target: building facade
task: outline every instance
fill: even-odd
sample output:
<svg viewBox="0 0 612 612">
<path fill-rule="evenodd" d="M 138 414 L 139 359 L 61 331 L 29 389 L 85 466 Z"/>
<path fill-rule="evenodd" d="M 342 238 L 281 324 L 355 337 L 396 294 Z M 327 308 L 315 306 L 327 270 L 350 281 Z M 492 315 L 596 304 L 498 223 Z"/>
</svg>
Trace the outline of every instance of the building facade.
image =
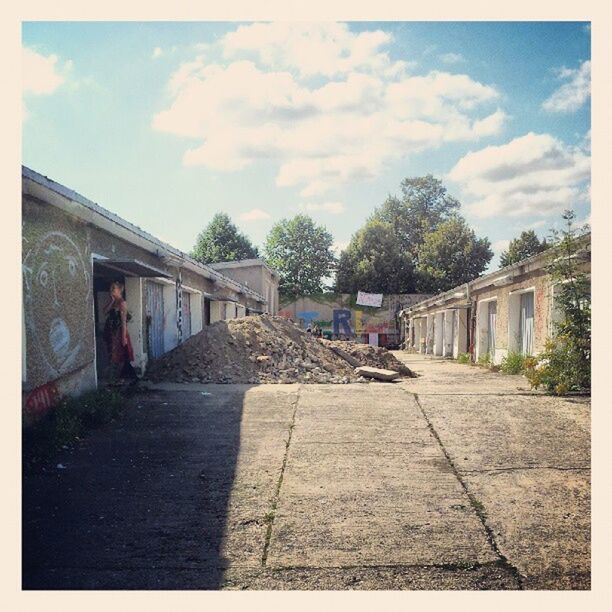
<svg viewBox="0 0 612 612">
<path fill-rule="evenodd" d="M 266 313 L 272 315 L 277 315 L 279 306 L 279 286 L 280 278 L 278 272 L 270 267 L 261 259 L 248 259 L 246 260 L 234 261 L 211 264 L 212 268 L 237 281 L 255 291 L 266 298 Z"/>
<path fill-rule="evenodd" d="M 102 340 L 104 321 L 102 310 L 109 298 L 110 282 L 122 281 L 131 318 L 128 327 L 134 350 L 136 371 L 144 372 L 149 361 L 172 349 L 210 323 L 267 310 L 266 298 L 255 290 L 192 258 L 73 191 L 25 167 L 22 171 L 22 267 L 23 271 L 22 386 L 26 413 L 41 412 L 59 396 L 77 394 L 95 387 L 105 375 L 108 359 Z"/>
<path fill-rule="evenodd" d="M 543 350 L 547 339 L 553 334 L 555 321 L 559 320 L 561 314 L 555 302 L 555 296 L 558 286 L 554 284 L 547 270 L 550 254 L 544 252 L 520 262 L 483 276 L 403 310 L 400 315 L 404 331 L 404 347 L 408 350 L 442 357 L 455 358 L 462 353 L 469 353 L 473 361 L 488 360 L 493 364 L 500 364 L 503 358 L 511 352 L 534 356 Z M 581 270 L 590 275 L 590 233 L 581 239 L 581 250 L 578 257 Z"/>
</svg>

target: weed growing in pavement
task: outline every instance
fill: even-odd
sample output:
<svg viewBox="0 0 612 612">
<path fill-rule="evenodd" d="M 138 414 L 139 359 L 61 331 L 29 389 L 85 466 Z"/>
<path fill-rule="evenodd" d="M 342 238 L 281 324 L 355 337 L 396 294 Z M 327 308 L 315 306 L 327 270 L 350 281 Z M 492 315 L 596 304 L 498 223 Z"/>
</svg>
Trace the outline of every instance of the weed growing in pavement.
<svg viewBox="0 0 612 612">
<path fill-rule="evenodd" d="M 490 353 L 487 352 L 479 357 L 477 361 L 477 365 L 485 367 L 490 367 L 492 363 L 491 357 Z"/>
<path fill-rule="evenodd" d="M 503 358 L 501 364 L 500 368 L 503 373 L 515 375 L 523 373 L 525 366 L 525 356 L 518 352 L 511 351 Z"/>
<path fill-rule="evenodd" d="M 471 356 L 469 353 L 465 352 L 466 353 L 459 353 L 457 357 L 457 362 L 461 364 L 471 364 Z"/>
<path fill-rule="evenodd" d="M 47 415 L 39 421 L 25 428 L 22 433 L 23 451 L 23 464 L 26 469 L 31 468 L 48 460 L 60 449 L 74 443 L 85 430 L 107 423 L 118 417 L 123 408 L 124 400 L 118 393 L 108 390 L 94 390 L 83 394 L 78 397 L 71 397 L 65 398 Z"/>
</svg>

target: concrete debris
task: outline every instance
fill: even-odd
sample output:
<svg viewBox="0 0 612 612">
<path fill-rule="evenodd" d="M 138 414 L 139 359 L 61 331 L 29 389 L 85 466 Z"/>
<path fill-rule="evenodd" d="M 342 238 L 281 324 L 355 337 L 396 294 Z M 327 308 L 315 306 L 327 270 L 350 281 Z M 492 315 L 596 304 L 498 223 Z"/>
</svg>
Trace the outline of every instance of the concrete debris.
<svg viewBox="0 0 612 612">
<path fill-rule="evenodd" d="M 399 371 L 401 375 L 412 375 L 411 371 L 403 365 L 384 349 L 348 342 L 335 343 L 315 338 L 284 318 L 262 315 L 217 322 L 209 326 L 157 360 L 151 362 L 147 370 L 146 379 L 157 382 L 241 383 L 246 384 L 271 383 L 320 383 L 345 384 L 351 382 L 365 382 L 365 378 L 356 372 L 352 361 L 358 364 Z M 345 353 L 343 358 L 333 347 Z"/>
<path fill-rule="evenodd" d="M 383 381 L 388 382 L 392 381 L 400 377 L 399 373 L 395 371 L 383 369 L 368 367 L 370 366 L 363 366 L 355 368 L 355 373 L 359 375 L 363 376 L 367 378 L 371 378 Z"/>
<path fill-rule="evenodd" d="M 338 341 L 320 340 L 327 346 L 339 354 L 351 358 L 346 360 L 354 367 L 365 365 L 377 368 L 392 370 L 399 372 L 401 376 L 412 377 L 416 377 L 416 374 L 409 368 L 395 357 L 391 352 L 384 348 L 375 346 L 347 341 Z"/>
</svg>

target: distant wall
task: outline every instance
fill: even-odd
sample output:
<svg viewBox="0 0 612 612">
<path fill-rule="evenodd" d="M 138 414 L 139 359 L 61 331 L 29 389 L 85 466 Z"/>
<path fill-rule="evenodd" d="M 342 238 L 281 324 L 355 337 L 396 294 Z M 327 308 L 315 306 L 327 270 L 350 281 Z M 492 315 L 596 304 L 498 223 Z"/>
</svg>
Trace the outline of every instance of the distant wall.
<svg viewBox="0 0 612 612">
<path fill-rule="evenodd" d="M 397 316 L 400 310 L 430 297 L 429 295 L 413 294 L 384 295 L 381 308 L 363 307 L 355 304 L 355 296 L 351 294 L 324 294 L 320 296 L 303 296 L 291 302 L 282 304 L 278 314 L 297 323 L 304 329 L 309 325 L 317 324 L 323 331 L 325 336 L 345 336 L 360 342 L 371 342 L 382 346 L 399 341 L 400 330 Z"/>
</svg>

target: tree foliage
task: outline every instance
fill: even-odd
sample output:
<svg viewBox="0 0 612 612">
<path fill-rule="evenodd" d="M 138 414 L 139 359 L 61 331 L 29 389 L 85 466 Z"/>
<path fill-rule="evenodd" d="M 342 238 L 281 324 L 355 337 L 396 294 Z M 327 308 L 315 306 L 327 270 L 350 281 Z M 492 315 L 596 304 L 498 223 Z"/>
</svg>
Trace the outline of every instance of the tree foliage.
<svg viewBox="0 0 612 612">
<path fill-rule="evenodd" d="M 485 238 L 477 238 L 474 231 L 469 227 L 464 219 L 459 216 L 455 216 L 440 224 L 436 230 L 425 235 L 424 240 L 418 251 L 417 273 L 419 278 L 419 289 L 424 292 L 435 293 L 448 290 L 455 286 L 468 282 L 481 274 L 485 269 L 493 256 L 489 240 Z"/>
<path fill-rule="evenodd" d="M 355 293 L 359 290 L 376 293 L 411 293 L 415 291 L 414 268 L 410 254 L 402 248 L 400 240 L 389 223 L 372 219 L 354 235 L 349 245 L 341 254 L 338 266 L 336 281 L 336 291 L 346 293 Z"/>
<path fill-rule="evenodd" d="M 224 261 L 232 261 L 259 257 L 258 249 L 251 242 L 247 236 L 240 232 L 227 214 L 223 213 L 217 213 L 205 229 L 199 234 L 191 255 L 195 259 L 203 263 L 216 263 Z"/>
<path fill-rule="evenodd" d="M 562 314 L 561 320 L 555 323 L 555 333 L 547 343 L 544 352 L 528 361 L 526 375 L 533 387 L 544 386 L 548 391 L 562 396 L 570 391 L 589 390 L 591 381 L 591 295 L 590 278 L 581 268 L 581 256 L 583 249 L 585 228 L 581 229 L 574 228 L 575 214 L 569 210 L 564 213 L 565 228 L 561 231 L 553 231 L 552 245 L 548 269 L 552 282 L 555 286 L 555 304 Z"/>
<path fill-rule="evenodd" d="M 522 232 L 518 238 L 511 240 L 507 250 L 500 255 L 500 267 L 505 267 L 542 252 L 550 246 L 544 238 L 541 242 L 533 230 L 529 230 Z"/>
<path fill-rule="evenodd" d="M 300 214 L 291 219 L 283 219 L 274 225 L 267 237 L 264 249 L 265 257 L 268 264 L 279 272 L 280 278 L 279 291 L 284 298 L 317 293 L 323 291 L 323 282 L 334 270 L 336 261 L 332 250 L 333 238 L 331 234 L 324 226 L 318 225 L 308 216 Z"/>
<path fill-rule="evenodd" d="M 431 175 L 404 179 L 401 184 L 401 197 L 389 196 L 382 206 L 376 209 L 364 227 L 355 234 L 346 250 L 341 254 L 336 283 L 336 291 L 355 293 L 359 290 L 389 293 L 434 292 L 471 280 L 483 272 L 492 256 L 488 240 L 476 238 L 458 212 L 460 205 L 459 201 L 448 194 L 442 182 Z"/>
<path fill-rule="evenodd" d="M 373 213 L 372 218 L 390 224 L 403 249 L 408 251 L 415 260 L 418 255 L 418 249 L 423 242 L 427 234 L 437 229 L 439 225 L 458 213 L 460 202 L 448 194 L 441 181 L 430 175 L 422 177 L 404 179 L 401 184 L 402 197 L 389 196 L 383 205 Z"/>
</svg>

